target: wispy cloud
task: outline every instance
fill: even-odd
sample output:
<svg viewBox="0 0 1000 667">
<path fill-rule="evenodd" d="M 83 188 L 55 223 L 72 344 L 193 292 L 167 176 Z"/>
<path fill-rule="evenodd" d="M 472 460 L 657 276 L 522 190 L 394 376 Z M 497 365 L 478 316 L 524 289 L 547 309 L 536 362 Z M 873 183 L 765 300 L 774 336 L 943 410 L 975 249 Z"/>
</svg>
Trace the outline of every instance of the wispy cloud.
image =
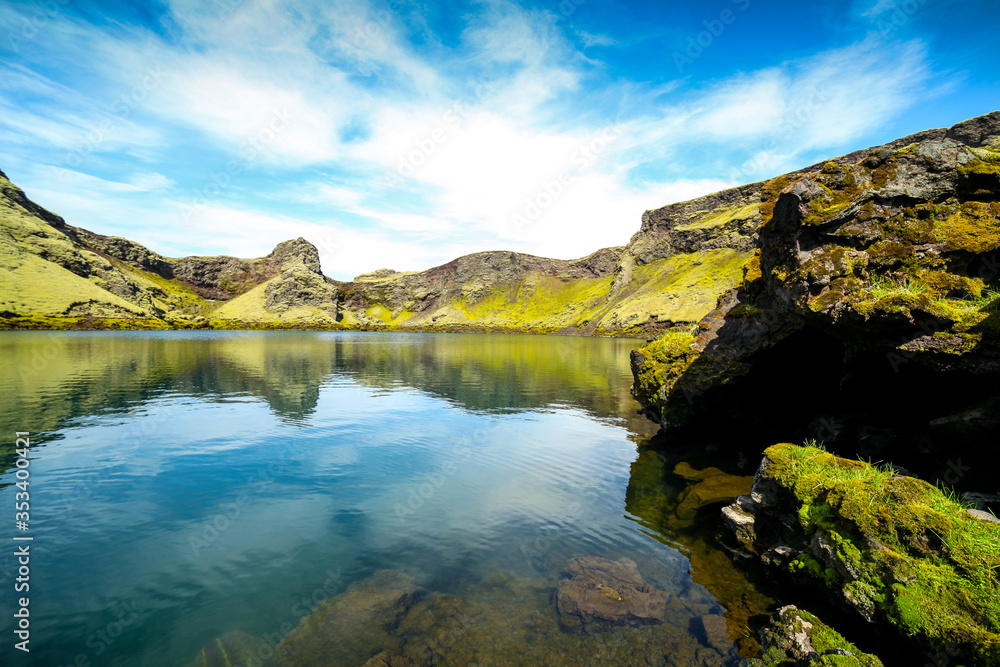
<svg viewBox="0 0 1000 667">
<path fill-rule="evenodd" d="M 613 46 L 619 43 L 618 41 L 608 35 L 598 34 L 592 34 L 586 31 L 577 31 L 577 34 L 581 40 L 585 48 L 588 48 L 594 46 Z"/>
<path fill-rule="evenodd" d="M 174 181 L 159 173 L 151 172 L 153 173 L 136 173 L 129 179 L 129 183 L 138 189 L 144 191 L 164 190 L 175 184 Z"/>
<path fill-rule="evenodd" d="M 453 253 L 498 248 L 569 258 L 629 241 L 643 210 L 777 173 L 870 136 L 937 86 L 927 46 L 921 42 L 889 43 L 866 37 L 816 53 L 776 59 L 766 67 L 703 80 L 618 76 L 594 56 L 633 39 L 611 25 L 576 23 L 557 9 L 527 8 L 508 0 L 483 0 L 449 14 L 446 26 L 434 7 L 398 2 L 251 0 L 235 4 L 169 0 L 160 19 L 148 25 L 110 21 L 97 25 L 70 14 L 52 16 L 44 38 L 25 45 L 0 70 L 0 140 L 17 164 L 45 164 L 10 175 L 32 194 L 76 224 L 162 244 L 161 251 L 261 255 L 285 237 L 303 235 L 320 245 L 327 273 L 341 278 L 377 268 L 418 269 L 453 258 Z M 3 9 L 20 14 L 26 10 L 8 2 Z"/>
</svg>

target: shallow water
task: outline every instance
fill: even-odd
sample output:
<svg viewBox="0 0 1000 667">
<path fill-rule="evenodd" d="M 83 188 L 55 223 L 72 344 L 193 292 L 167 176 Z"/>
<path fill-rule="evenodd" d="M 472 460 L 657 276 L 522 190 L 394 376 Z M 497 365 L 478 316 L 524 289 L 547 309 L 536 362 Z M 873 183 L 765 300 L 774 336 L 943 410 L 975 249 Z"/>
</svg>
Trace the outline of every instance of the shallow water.
<svg viewBox="0 0 1000 667">
<path fill-rule="evenodd" d="M 52 333 L 9 332 L 0 335 L 0 400 L 4 406 L 0 506 L 9 508 L 8 534 L 31 535 L 31 659 L 15 650 L 9 613 L 0 622 L 3 664 L 188 665 L 212 641 L 234 631 L 278 641 L 312 612 L 316 603 L 381 570 L 398 570 L 413 578 L 420 600 L 392 635 L 389 649 L 440 664 L 631 664 L 723 664 L 734 659 L 736 645 L 707 641 L 699 619 L 727 610 L 692 574 L 734 576 L 720 550 L 680 539 L 660 519 L 683 484 L 666 482 L 662 456 L 644 448 L 652 429 L 629 394 L 628 353 L 639 341 L 556 337 L 353 333 L 198 332 Z M 551 597 L 569 557 L 632 558 L 648 584 L 672 593 L 666 624 L 581 637 L 560 632 Z M 14 431 L 30 431 L 31 529 L 21 534 L 14 527 Z M 14 605 L 16 566 L 9 547 L 0 558 L 0 585 L 5 610 Z M 461 637 L 426 653 L 429 636 L 461 618 Z M 727 586 L 741 594 L 748 584 L 737 575 Z"/>
</svg>

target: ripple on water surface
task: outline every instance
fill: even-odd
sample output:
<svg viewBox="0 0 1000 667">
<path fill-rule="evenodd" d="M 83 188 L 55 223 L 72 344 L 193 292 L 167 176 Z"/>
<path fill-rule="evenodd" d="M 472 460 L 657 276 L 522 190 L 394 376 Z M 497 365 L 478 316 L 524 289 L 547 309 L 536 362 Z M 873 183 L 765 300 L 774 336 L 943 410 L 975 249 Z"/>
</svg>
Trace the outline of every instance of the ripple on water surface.
<svg viewBox="0 0 1000 667">
<path fill-rule="evenodd" d="M 32 577 L 33 658 L 54 665 L 73 663 L 155 665 L 215 664 L 219 654 L 258 655 L 271 640 L 283 648 L 266 659 L 278 664 L 359 664 L 383 650 L 387 664 L 489 665 L 724 664 L 736 657 L 728 637 L 707 636 L 704 624 L 724 611 L 714 596 L 689 577 L 689 558 L 650 520 L 638 525 L 625 497 L 635 484 L 636 447 L 650 431 L 629 395 L 628 353 L 636 341 L 410 334 L 322 333 L 137 332 L 116 334 L 18 332 L 0 334 L 0 349 L 9 363 L 0 370 L 0 390 L 7 430 L 29 430 L 36 436 L 31 459 L 33 543 Z M 581 556 L 634 560 L 646 584 L 669 594 L 661 623 L 567 632 L 556 610 L 555 592 L 569 560 Z M 5 455 L 0 502 L 14 501 L 13 453 Z"/>
</svg>

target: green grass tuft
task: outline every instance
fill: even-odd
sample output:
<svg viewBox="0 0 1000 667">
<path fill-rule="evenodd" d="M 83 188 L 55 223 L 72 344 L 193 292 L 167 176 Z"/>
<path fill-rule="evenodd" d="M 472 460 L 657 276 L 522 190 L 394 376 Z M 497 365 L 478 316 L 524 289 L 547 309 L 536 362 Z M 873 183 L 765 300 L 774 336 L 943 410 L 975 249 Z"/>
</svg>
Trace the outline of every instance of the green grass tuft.
<svg viewBox="0 0 1000 667">
<path fill-rule="evenodd" d="M 898 297 L 917 297 L 927 292 L 929 288 L 926 284 L 909 277 L 899 279 L 878 275 L 873 277 L 864 288 L 876 301 Z"/>
</svg>

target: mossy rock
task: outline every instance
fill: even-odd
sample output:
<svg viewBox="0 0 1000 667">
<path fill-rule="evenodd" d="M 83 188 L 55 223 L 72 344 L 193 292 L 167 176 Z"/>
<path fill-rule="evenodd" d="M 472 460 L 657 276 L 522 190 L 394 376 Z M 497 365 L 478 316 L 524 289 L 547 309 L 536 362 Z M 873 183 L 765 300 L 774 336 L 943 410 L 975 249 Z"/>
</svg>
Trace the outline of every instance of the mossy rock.
<svg viewBox="0 0 1000 667">
<path fill-rule="evenodd" d="M 833 596 L 868 619 L 886 622 L 934 651 L 947 647 L 974 665 L 1000 664 L 1000 525 L 972 517 L 954 498 L 926 482 L 860 461 L 839 458 L 819 448 L 784 444 L 768 447 L 753 490 L 762 499 L 750 506 L 791 508 L 783 521 L 797 523 L 798 537 L 785 546 L 800 554 L 785 565 L 791 574 L 816 581 L 829 590 Z M 754 548 L 760 554 L 778 546 L 760 542 L 760 530 Z M 761 517 L 769 511 L 758 508 L 757 522 Z"/>
<path fill-rule="evenodd" d="M 815 330 L 843 345 L 848 359 L 896 355 L 929 370 L 1000 374 L 1000 331 L 985 323 L 1000 291 L 1000 274 L 995 261 L 1000 249 L 1000 179 L 994 172 L 1000 158 L 992 143 L 1000 131 L 999 112 L 946 130 L 932 131 L 860 154 L 854 154 L 773 179 L 761 186 L 759 247 L 745 265 L 742 284 L 733 291 L 720 294 L 717 307 L 698 323 L 695 359 L 685 353 L 667 358 L 654 347 L 641 348 L 633 358 L 636 398 L 663 427 L 679 426 L 699 414 L 727 408 L 745 378 L 762 369 L 757 365 L 782 340 L 804 330 Z"/>
<path fill-rule="evenodd" d="M 760 658 L 743 661 L 743 667 L 882 667 L 882 662 L 878 657 L 863 652 L 832 628 L 810 613 L 792 606 L 785 606 L 775 612 L 761 634 L 763 652 Z"/>
</svg>

